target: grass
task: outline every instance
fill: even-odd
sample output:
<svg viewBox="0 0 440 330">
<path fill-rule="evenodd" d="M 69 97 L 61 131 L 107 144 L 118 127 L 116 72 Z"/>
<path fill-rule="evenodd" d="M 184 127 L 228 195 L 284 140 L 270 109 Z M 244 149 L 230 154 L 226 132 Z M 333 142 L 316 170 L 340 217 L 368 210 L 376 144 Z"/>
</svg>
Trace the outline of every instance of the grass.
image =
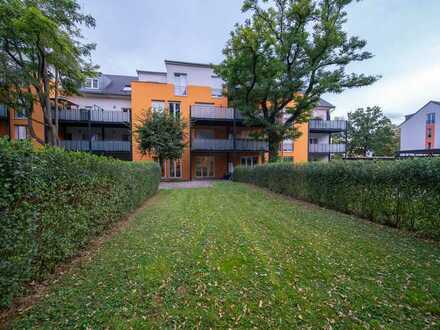
<svg viewBox="0 0 440 330">
<path fill-rule="evenodd" d="M 162 191 L 154 204 L 139 214 L 125 230 L 106 243 L 92 261 L 77 269 L 52 286 L 46 296 L 30 310 L 21 315 L 12 325 L 17 328 L 110 328 L 114 329 L 139 328 L 210 328 L 361 328 L 427 328 L 440 327 L 440 248 L 438 244 L 419 240 L 408 234 L 362 221 L 355 218 L 288 200 L 251 187 L 236 183 L 219 183 L 213 188 L 186 190 Z"/>
</svg>

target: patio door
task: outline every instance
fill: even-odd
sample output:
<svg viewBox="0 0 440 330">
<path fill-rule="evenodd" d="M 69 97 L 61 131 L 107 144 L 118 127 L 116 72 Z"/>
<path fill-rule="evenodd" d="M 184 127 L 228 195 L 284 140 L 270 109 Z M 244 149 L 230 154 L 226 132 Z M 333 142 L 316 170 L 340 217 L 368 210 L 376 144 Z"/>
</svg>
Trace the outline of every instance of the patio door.
<svg viewBox="0 0 440 330">
<path fill-rule="evenodd" d="M 199 178 L 213 178 L 215 175 L 215 157 L 213 156 L 197 156 L 196 158 L 195 156 L 196 177 Z"/>
</svg>

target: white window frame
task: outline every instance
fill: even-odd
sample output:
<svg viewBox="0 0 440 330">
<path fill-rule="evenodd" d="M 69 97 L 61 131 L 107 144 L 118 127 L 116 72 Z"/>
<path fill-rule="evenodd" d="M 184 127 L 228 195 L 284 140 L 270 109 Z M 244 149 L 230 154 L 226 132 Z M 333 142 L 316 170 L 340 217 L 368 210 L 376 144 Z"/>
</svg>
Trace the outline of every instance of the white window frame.
<svg viewBox="0 0 440 330">
<path fill-rule="evenodd" d="M 170 102 L 168 103 L 169 109 L 169 113 L 175 118 L 180 118 L 181 114 L 181 103 L 179 102 Z M 177 107 L 178 111 L 176 113 L 176 109 Z"/>
<path fill-rule="evenodd" d="M 292 152 L 294 151 L 294 147 L 293 140 L 285 139 L 287 140 L 284 140 L 282 144 L 282 148 L 283 152 Z"/>
<path fill-rule="evenodd" d="M 164 112 L 165 108 L 165 102 L 163 101 L 153 101 L 152 100 L 151 107 L 152 112 Z"/>
<path fill-rule="evenodd" d="M 27 127 L 23 125 L 16 125 L 15 128 L 15 139 L 18 140 L 26 140 L 27 138 Z"/>
<path fill-rule="evenodd" d="M 240 157 L 240 164 L 241 166 L 250 167 L 252 168 L 258 165 L 258 156 L 244 156 Z"/>
<path fill-rule="evenodd" d="M 86 79 L 84 83 L 84 88 L 89 89 L 99 89 L 99 79 L 97 78 L 86 78 Z"/>
<path fill-rule="evenodd" d="M 182 73 L 176 72 L 174 73 L 175 91 L 175 95 L 178 96 L 186 96 L 187 94 L 188 78 L 188 74 L 186 73 Z M 185 77 L 185 79 L 182 79 L 182 77 Z"/>
<path fill-rule="evenodd" d="M 172 161 L 168 160 L 164 160 L 162 170 L 162 178 L 173 179 L 181 179 L 183 175 L 183 163 L 181 159 Z"/>
</svg>

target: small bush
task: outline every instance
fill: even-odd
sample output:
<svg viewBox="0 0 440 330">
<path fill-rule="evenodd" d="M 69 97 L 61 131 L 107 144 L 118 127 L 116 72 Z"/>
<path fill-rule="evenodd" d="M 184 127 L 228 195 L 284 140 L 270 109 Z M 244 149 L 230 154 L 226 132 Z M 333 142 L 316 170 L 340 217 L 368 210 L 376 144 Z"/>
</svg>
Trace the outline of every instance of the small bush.
<svg viewBox="0 0 440 330">
<path fill-rule="evenodd" d="M 157 191 L 160 178 L 160 169 L 155 163 L 133 163 L 82 153 L 67 152 L 56 148 L 45 148 L 36 152 L 28 142 L 9 142 L 0 138 L 0 307 L 7 307 L 14 296 L 23 292 L 24 284 L 35 279 L 42 279 L 48 273 L 54 270 L 56 265 L 67 258 L 74 256 L 90 239 L 100 233 L 110 224 L 119 220 L 137 207 L 147 198 Z"/>
<path fill-rule="evenodd" d="M 343 212 L 353 214 L 383 224 L 418 232 L 431 238 L 440 239 L 440 172 L 440 159 L 415 159 L 415 160 L 364 162 L 359 161 L 353 162 L 336 161 L 328 163 L 310 163 L 301 165 L 283 164 L 277 164 L 248 168 L 240 167 L 235 170 L 233 177 L 235 181 L 244 182 L 267 188 L 272 191 L 290 196 Z"/>
</svg>

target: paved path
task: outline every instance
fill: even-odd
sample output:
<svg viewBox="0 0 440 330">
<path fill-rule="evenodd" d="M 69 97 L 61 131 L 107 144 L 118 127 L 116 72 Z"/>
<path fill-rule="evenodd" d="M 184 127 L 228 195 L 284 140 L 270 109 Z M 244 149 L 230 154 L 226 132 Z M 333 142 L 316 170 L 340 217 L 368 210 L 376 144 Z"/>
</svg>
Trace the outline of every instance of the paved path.
<svg viewBox="0 0 440 330">
<path fill-rule="evenodd" d="M 219 182 L 221 180 L 194 180 L 196 181 L 176 182 L 161 182 L 159 188 L 160 189 L 186 189 L 199 188 L 203 188 L 212 187 L 215 182 Z"/>
</svg>

